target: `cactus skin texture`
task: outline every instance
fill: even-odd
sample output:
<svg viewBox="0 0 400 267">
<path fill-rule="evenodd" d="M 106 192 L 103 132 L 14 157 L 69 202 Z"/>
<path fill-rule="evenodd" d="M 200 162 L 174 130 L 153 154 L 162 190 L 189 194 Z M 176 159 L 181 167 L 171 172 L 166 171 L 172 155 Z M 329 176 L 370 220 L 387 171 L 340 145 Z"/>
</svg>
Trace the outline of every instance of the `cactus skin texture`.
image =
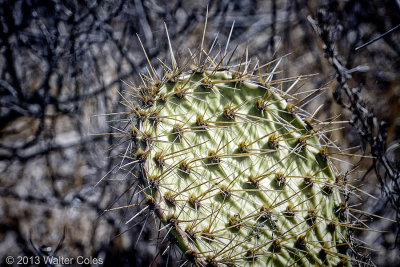
<svg viewBox="0 0 400 267">
<path fill-rule="evenodd" d="M 196 266 L 347 266 L 351 263 L 347 253 L 346 202 L 341 199 L 341 192 L 345 186 L 330 161 L 328 150 L 333 145 L 324 134 L 329 123 L 318 123 L 315 119 L 305 118 L 307 113 L 294 105 L 299 100 L 276 88 L 282 84 L 283 80 L 273 80 L 273 72 L 268 72 L 276 63 L 250 68 L 248 63 L 240 63 L 230 67 L 224 63 L 225 57 L 215 62 L 208 56 L 204 56 L 201 64 L 200 58 L 192 56 L 192 63 L 178 64 L 174 59 L 171 67 L 163 66 L 165 74 L 159 78 L 151 65 L 147 75 L 141 75 L 145 84 L 129 91 L 140 104 L 135 106 L 124 96 L 124 103 L 132 117 L 129 131 L 134 144 L 128 155 L 137 164 L 139 172 L 138 181 L 143 200 L 142 204 L 161 220 L 168 235 L 186 256 L 188 264 L 192 263 Z M 291 82 L 301 79 L 295 76 Z"/>
</svg>

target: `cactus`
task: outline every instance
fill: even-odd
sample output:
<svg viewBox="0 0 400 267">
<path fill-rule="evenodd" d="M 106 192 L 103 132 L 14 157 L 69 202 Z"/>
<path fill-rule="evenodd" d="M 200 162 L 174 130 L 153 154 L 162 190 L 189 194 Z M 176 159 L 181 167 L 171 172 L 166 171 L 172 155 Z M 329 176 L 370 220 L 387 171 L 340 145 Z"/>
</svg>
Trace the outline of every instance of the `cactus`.
<svg viewBox="0 0 400 267">
<path fill-rule="evenodd" d="M 149 73 L 141 75 L 143 85 L 131 89 L 125 96 L 121 94 L 130 122 L 128 127 L 119 131 L 129 136 L 132 144 L 121 157 L 138 167 L 138 179 L 143 209 L 157 215 L 161 221 L 168 237 L 173 240 L 189 261 L 197 266 L 261 266 L 274 265 L 337 266 L 349 264 L 347 234 L 347 203 L 340 197 L 346 183 L 331 163 L 329 150 L 336 146 L 325 136 L 331 123 L 318 121 L 297 106 L 301 101 L 288 93 L 302 77 L 297 77 L 280 80 L 273 80 L 279 60 L 251 67 L 245 53 L 237 64 L 230 64 L 231 53 L 220 53 L 214 58 L 201 47 L 200 52 L 185 62 L 178 63 L 171 50 L 172 67 L 162 62 L 163 75 L 159 75 L 149 62 Z M 284 82 L 293 82 L 287 91 L 279 89 Z M 137 105 L 127 97 L 132 96 Z"/>
</svg>

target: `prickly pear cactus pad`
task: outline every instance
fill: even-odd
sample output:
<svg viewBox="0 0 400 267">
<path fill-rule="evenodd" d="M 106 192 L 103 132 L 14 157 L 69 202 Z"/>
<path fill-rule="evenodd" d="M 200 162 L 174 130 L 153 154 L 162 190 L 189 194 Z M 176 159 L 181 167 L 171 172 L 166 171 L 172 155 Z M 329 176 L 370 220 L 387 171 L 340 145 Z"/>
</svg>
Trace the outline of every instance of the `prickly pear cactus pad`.
<svg viewBox="0 0 400 267">
<path fill-rule="evenodd" d="M 143 209 L 156 214 L 163 224 L 162 228 L 185 255 L 188 264 L 199 266 L 286 266 L 290 265 L 309 266 L 332 266 L 349 264 L 347 253 L 346 228 L 347 207 L 340 194 L 345 184 L 332 166 L 328 152 L 334 145 L 326 136 L 328 123 L 319 122 L 295 105 L 301 101 L 287 93 L 302 77 L 280 80 L 273 80 L 277 62 L 250 67 L 249 60 L 228 66 L 227 54 L 216 60 L 204 52 L 179 65 L 172 55 L 172 67 L 163 63 L 163 75 L 158 74 L 150 64 L 148 73 L 142 76 L 143 86 L 131 88 L 123 98 L 129 117 L 129 127 L 119 131 L 129 135 L 132 143 L 122 156 L 126 165 L 136 164 L 139 173 L 138 179 Z M 279 89 L 283 82 L 293 82 L 286 91 Z"/>
</svg>

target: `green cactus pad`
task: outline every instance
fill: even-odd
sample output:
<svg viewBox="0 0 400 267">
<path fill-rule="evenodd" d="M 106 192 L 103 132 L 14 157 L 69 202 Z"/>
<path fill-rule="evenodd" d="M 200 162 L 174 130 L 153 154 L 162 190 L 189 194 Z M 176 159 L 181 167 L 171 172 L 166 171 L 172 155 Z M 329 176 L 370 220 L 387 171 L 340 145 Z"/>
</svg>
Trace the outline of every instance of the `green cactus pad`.
<svg viewBox="0 0 400 267">
<path fill-rule="evenodd" d="M 235 67 L 221 67 L 208 59 L 209 67 L 204 65 L 185 70 L 184 66 L 169 68 L 162 79 L 157 78 L 155 73 L 144 76 L 145 86 L 134 89 L 142 105 L 135 107 L 125 99 L 136 119 L 132 126 L 131 132 L 136 144 L 132 157 L 140 166 L 139 179 L 145 203 L 161 220 L 168 235 L 174 237 L 178 246 L 190 261 L 199 266 L 255 266 L 278 265 L 333 266 L 347 263 L 346 231 L 345 222 L 346 203 L 341 200 L 340 192 L 342 185 L 333 173 L 327 150 L 327 138 L 321 133 L 324 126 L 312 125 L 311 119 L 303 119 L 297 114 L 297 107 L 285 100 L 288 96 L 273 86 L 281 82 L 272 80 L 273 74 L 253 75 L 240 65 Z"/>
</svg>

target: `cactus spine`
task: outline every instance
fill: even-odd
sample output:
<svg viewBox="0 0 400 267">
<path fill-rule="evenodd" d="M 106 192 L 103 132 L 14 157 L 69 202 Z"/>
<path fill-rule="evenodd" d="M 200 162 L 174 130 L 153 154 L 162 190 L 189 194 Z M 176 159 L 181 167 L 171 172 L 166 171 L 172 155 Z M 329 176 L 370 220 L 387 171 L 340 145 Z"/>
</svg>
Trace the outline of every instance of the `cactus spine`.
<svg viewBox="0 0 400 267">
<path fill-rule="evenodd" d="M 132 88 L 123 101 L 128 110 L 130 124 L 129 129 L 120 130 L 130 137 L 133 143 L 123 156 L 137 165 L 139 171 L 138 180 L 144 208 L 157 215 L 163 224 L 168 236 L 174 239 L 188 261 L 198 266 L 263 266 L 272 265 L 337 266 L 349 264 L 346 237 L 347 207 L 340 194 L 344 187 L 344 183 L 331 163 L 328 150 L 335 145 L 324 135 L 330 123 L 319 122 L 295 105 L 299 100 L 277 88 L 284 82 L 297 82 L 301 77 L 282 80 L 273 80 L 277 62 L 251 67 L 245 56 L 236 64 L 229 64 L 230 53 L 219 53 L 215 58 L 201 49 L 198 55 L 194 55 L 186 62 L 178 63 L 172 53 L 172 66 L 162 65 L 164 75 L 159 76 L 149 62 L 149 73 L 141 76 L 144 85 Z M 139 101 L 139 106 L 128 99 L 129 94 Z"/>
</svg>

